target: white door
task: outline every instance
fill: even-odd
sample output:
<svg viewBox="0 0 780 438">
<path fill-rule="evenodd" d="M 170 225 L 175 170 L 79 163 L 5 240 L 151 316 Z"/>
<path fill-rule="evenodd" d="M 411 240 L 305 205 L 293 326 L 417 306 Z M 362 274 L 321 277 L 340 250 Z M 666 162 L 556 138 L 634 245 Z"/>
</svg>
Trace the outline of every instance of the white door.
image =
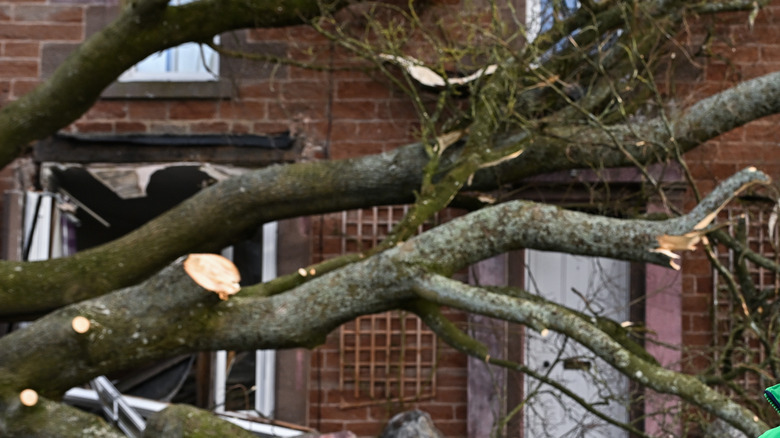
<svg viewBox="0 0 780 438">
<path fill-rule="evenodd" d="M 530 250 L 526 252 L 526 289 L 547 299 L 588 314 L 605 316 L 620 322 L 627 320 L 629 299 L 629 264 L 621 261 Z M 526 351 L 526 364 L 537 372 L 557 381 L 609 417 L 622 422 L 628 420 L 627 379 L 600 360 L 581 345 L 554 332 L 543 333 L 527 330 Z M 557 390 L 526 376 L 525 394 L 533 396 L 525 408 L 525 438 L 551 437 L 560 438 L 614 438 L 627 437 L 627 433 L 590 413 Z"/>
</svg>

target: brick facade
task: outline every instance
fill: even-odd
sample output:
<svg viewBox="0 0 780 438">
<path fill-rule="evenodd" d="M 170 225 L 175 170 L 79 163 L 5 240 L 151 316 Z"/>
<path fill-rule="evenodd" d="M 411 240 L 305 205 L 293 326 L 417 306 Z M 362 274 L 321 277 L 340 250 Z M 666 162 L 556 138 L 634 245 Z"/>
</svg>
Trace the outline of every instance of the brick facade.
<svg viewBox="0 0 780 438">
<path fill-rule="evenodd" d="M 686 96 L 691 100 L 725 89 L 738 83 L 780 69 L 780 47 L 777 39 L 780 22 L 780 3 L 773 2 L 761 10 L 751 27 L 747 12 L 723 14 L 716 17 L 703 17 L 691 23 L 690 32 L 685 40 L 692 52 L 709 55 L 693 57 L 693 63 L 678 60 L 676 78 L 669 85 L 669 95 Z M 769 175 L 776 181 L 780 177 L 779 116 L 770 116 L 733 130 L 684 155 L 699 192 L 706 194 L 720 182 L 743 168 L 755 166 Z M 682 300 L 682 339 L 687 357 L 686 363 L 689 370 L 701 369 L 710 363 L 713 340 L 713 273 L 705 252 L 700 250 L 683 255 Z M 689 191 L 685 208 L 689 209 L 696 202 L 693 194 Z M 703 39 L 708 29 L 712 32 L 713 40 L 708 43 Z"/>
</svg>

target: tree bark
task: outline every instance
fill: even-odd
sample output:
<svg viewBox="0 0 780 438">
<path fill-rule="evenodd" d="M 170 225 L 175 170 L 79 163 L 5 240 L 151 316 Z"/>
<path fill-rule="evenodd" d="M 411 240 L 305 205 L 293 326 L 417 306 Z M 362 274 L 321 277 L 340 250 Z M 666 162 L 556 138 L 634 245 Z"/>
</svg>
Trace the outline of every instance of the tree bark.
<svg viewBox="0 0 780 438">
<path fill-rule="evenodd" d="M 14 437 L 31 437 L 49 438 L 53 437 L 70 438 L 94 437 L 123 438 L 123 434 L 108 424 L 99 417 L 67 405 L 40 397 L 34 406 L 25 406 L 20 402 L 19 393 L 4 387 L 0 392 L 0 435 Z"/>
<path fill-rule="evenodd" d="M 220 419 L 212 413 L 198 409 L 188 405 L 172 405 L 167 408 L 151 416 L 148 420 L 144 433 L 144 437 L 155 438 L 159 437 L 174 438 L 222 437 L 252 438 L 257 436 L 252 433 L 227 421 Z"/>
<path fill-rule="evenodd" d="M 311 280 L 287 292 L 269 297 L 238 294 L 226 301 L 199 286 L 184 270 L 182 258 L 141 284 L 62 308 L 28 326 L 0 339 L 0 387 L 17 392 L 29 387 L 46 397 L 56 398 L 68 389 L 92 378 L 166 357 L 203 350 L 309 347 L 319 344 L 332 329 L 360 315 L 398 308 L 415 297 L 415 289 L 423 278 L 431 289 L 441 275 L 449 275 L 477 261 L 514 249 L 527 248 L 554 250 L 664 264 L 669 264 L 669 254 L 657 251 L 661 235 L 684 235 L 694 231 L 735 192 L 751 182 L 766 181 L 765 175 L 749 168 L 725 182 L 688 215 L 660 222 L 610 219 L 527 202 L 516 201 L 481 210 L 444 224 L 389 250 Z M 662 372 L 593 327 L 586 328 L 597 335 L 587 339 L 565 331 L 585 323 L 567 321 L 565 326 L 556 326 L 549 315 L 527 310 L 535 308 L 529 303 L 513 312 L 493 315 L 512 320 L 519 319 L 537 329 L 545 326 L 566 332 L 633 378 L 661 391 L 691 383 L 676 372 Z M 745 410 L 727 415 L 734 408 L 713 391 L 695 386 L 691 391 L 680 390 L 681 397 L 696 404 L 710 403 L 716 413 L 745 430 Z M 496 313 L 496 306 L 503 298 L 494 294 L 475 295 L 470 289 L 458 289 L 462 308 L 467 301 L 471 312 Z M 89 320 L 89 330 L 82 334 L 73 329 L 73 320 L 79 316 Z"/>
</svg>

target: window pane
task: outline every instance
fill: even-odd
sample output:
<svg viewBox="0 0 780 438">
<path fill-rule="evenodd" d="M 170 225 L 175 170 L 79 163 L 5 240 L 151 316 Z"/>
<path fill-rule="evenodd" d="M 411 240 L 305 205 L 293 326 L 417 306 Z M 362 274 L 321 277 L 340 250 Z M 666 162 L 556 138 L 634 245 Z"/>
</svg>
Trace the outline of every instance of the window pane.
<svg viewBox="0 0 780 438">
<path fill-rule="evenodd" d="M 133 67 L 120 77 L 119 81 L 205 81 L 216 80 L 219 69 L 219 58 L 217 52 L 208 47 L 195 43 L 187 43 L 151 55 Z M 195 0 L 172 0 L 168 3 L 172 6 L 178 6 Z M 217 36 L 214 41 L 219 41 Z"/>
<path fill-rule="evenodd" d="M 169 71 L 167 65 L 168 65 L 169 51 L 165 51 L 156 53 L 148 57 L 136 65 L 136 71 L 146 73 L 156 73 Z"/>
<path fill-rule="evenodd" d="M 187 43 L 176 48 L 175 60 L 170 71 L 192 73 L 201 72 L 205 73 L 212 69 L 212 65 L 209 61 L 217 55 L 210 47 L 202 47 L 198 44 L 194 43 Z"/>
</svg>

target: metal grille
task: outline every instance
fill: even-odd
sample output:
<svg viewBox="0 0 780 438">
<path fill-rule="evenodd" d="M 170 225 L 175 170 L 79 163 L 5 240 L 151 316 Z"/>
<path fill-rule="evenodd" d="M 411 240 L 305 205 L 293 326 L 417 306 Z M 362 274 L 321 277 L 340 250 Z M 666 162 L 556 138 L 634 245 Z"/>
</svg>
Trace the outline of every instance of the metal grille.
<svg viewBox="0 0 780 438">
<path fill-rule="evenodd" d="M 776 225 L 771 241 L 768 226 L 772 206 L 762 205 L 745 205 L 727 207 L 718 219 L 725 223 L 728 234 L 734 235 L 738 221 L 744 216 L 748 247 L 753 251 L 766 257 L 778 261 L 778 230 Z M 713 272 L 714 338 L 717 347 L 725 346 L 734 328 L 734 322 L 740 318 L 733 318 L 737 313 L 743 314 L 742 302 L 731 295 L 725 281 L 718 273 Z M 738 347 L 733 353 L 733 360 L 747 364 L 764 361 L 766 352 L 760 345 L 754 333 L 746 329 L 741 336 L 741 342 L 736 342 Z M 763 290 L 773 288 L 777 292 L 780 288 L 780 275 L 748 262 L 747 266 L 756 288 Z M 755 388 L 757 395 L 769 383 L 752 373 L 748 373 L 742 378 L 738 379 L 738 383 L 742 388 Z M 715 250 L 719 261 L 733 273 L 737 262 L 734 251 L 716 246 Z M 716 357 L 722 352 L 716 347 Z"/>
<path fill-rule="evenodd" d="M 392 401 L 411 401 L 434 397 L 436 392 L 436 337 L 417 316 L 406 312 L 395 311 L 372 315 L 362 316 L 340 328 L 340 371 L 339 386 L 343 397 L 341 407 L 350 407 L 377 404 Z M 408 212 L 409 206 L 386 206 L 362 210 L 344 211 L 341 218 L 341 253 L 350 253 L 368 250 L 379 243 L 389 234 L 393 226 Z M 417 230 L 421 232 L 436 225 L 439 221 L 437 216 Z"/>
</svg>

